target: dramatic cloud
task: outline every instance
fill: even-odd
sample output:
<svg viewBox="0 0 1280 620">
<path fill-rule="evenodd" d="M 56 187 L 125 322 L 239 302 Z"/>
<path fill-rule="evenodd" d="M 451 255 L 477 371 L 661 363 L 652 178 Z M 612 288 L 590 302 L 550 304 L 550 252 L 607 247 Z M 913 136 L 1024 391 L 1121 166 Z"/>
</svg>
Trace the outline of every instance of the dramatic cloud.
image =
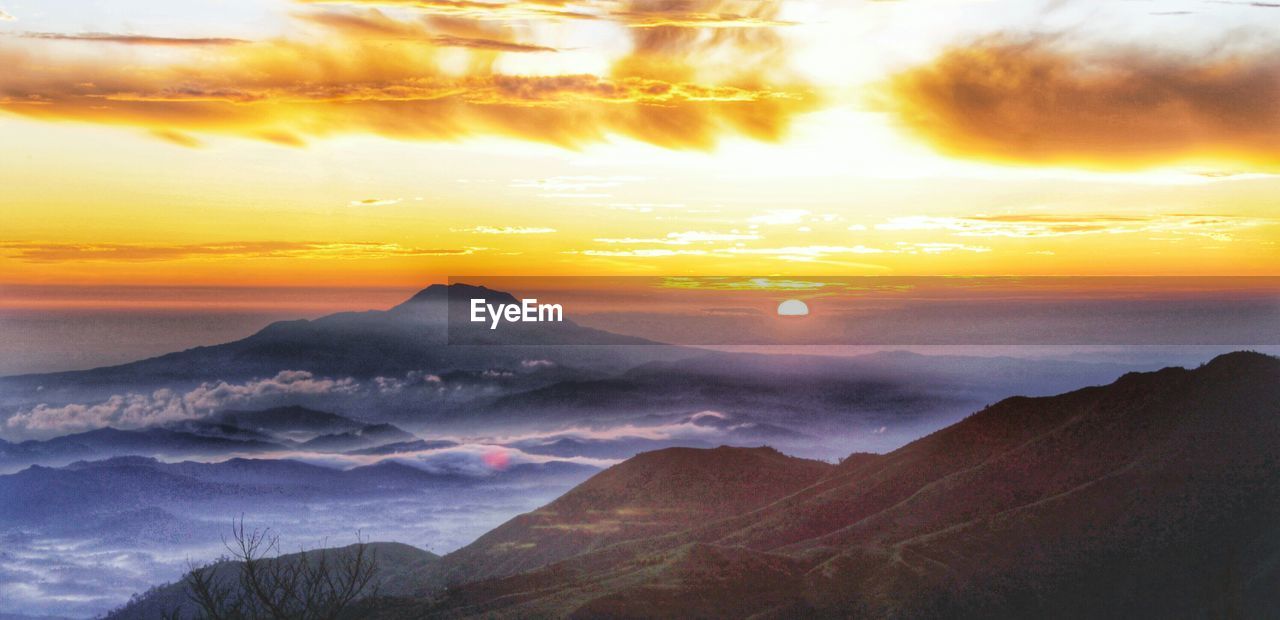
<svg viewBox="0 0 1280 620">
<path fill-rule="evenodd" d="M 192 245 L 91 243 L 53 243 L 18 241 L 0 241 L 0 256 L 31 262 L 107 261 L 113 262 L 166 261 L 205 258 L 327 258 L 336 259 L 466 255 L 473 253 L 476 248 L 440 249 L 407 247 L 392 243 L 252 242 L 233 242 Z"/>
<path fill-rule="evenodd" d="M 25 436 L 46 437 L 111 426 L 118 428 L 136 428 L 201 417 L 224 407 L 248 403 L 258 399 L 284 395 L 325 395 L 352 394 L 360 388 L 358 382 L 350 378 L 334 379 L 316 377 L 307 371 L 285 370 L 272 377 L 236 384 L 221 381 L 202 384 L 189 392 L 179 393 L 169 389 L 160 389 L 148 394 L 132 393 L 112 396 L 96 404 L 69 404 L 61 406 L 42 404 L 16 413 L 5 422 L 6 430 Z"/>
<path fill-rule="evenodd" d="M 695 29 L 657 24 L 623 30 L 634 42 L 629 53 L 613 60 L 602 74 L 504 74 L 497 61 L 504 52 L 553 52 L 554 48 L 509 38 L 512 31 L 457 17 L 452 9 L 468 13 L 498 11 L 561 15 L 571 5 L 550 1 L 495 3 L 450 0 L 438 2 L 381 2 L 428 12 L 428 17 L 392 18 L 377 11 L 303 15 L 308 25 L 292 38 L 252 42 L 104 35 L 37 34 L 0 43 L 0 109 L 37 119 L 66 120 L 141 127 L 168 141 L 191 146 L 199 143 L 191 134 L 227 134 L 301 147 L 310 138 L 359 133 L 418 140 L 451 140 L 480 135 L 498 135 L 571 147 L 623 136 L 670 148 L 709 148 L 727 134 L 763 140 L 780 140 L 795 115 L 813 109 L 816 97 L 786 68 L 787 51 L 770 27 Z M 63 40 L 191 47 L 190 51 L 142 60 L 102 48 L 86 52 L 82 46 L 56 45 Z M 758 21 L 771 19 L 777 1 L 769 0 L 734 13 Z M 632 2 L 625 12 L 651 14 L 658 3 Z M 719 2 L 691 1 L 696 14 Z"/>
<path fill-rule="evenodd" d="M 931 63 L 894 75 L 884 86 L 880 102 L 904 127 L 945 153 L 960 157 L 1018 163 L 1051 164 L 1110 169 L 1133 169 L 1173 163 L 1234 164 L 1269 169 L 1280 168 L 1280 106 L 1280 48 L 1270 46 L 1182 55 L 1148 49 L 1121 47 L 1082 49 L 1063 38 L 994 36 L 948 51 Z"/>
</svg>

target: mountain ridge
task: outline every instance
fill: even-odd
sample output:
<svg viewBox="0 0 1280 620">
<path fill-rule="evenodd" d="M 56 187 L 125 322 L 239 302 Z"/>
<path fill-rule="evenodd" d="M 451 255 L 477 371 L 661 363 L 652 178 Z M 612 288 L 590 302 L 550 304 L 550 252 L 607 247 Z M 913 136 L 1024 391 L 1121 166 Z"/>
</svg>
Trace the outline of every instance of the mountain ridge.
<svg viewBox="0 0 1280 620">
<path fill-rule="evenodd" d="M 431 603 L 366 601 L 358 613 L 381 618 L 551 615 L 573 617 L 697 616 L 723 609 L 765 615 L 955 617 L 1028 616 L 1068 617 L 1152 613 L 1174 618 L 1240 608 L 1247 616 L 1280 612 L 1280 535 L 1272 526 L 1280 514 L 1280 361 L 1258 353 L 1233 353 L 1193 369 L 1174 368 L 1125 375 L 1113 383 L 1049 397 L 1007 399 L 886 455 L 850 459 L 810 486 L 743 513 L 653 538 L 625 541 L 518 574 L 456 586 Z"/>
</svg>

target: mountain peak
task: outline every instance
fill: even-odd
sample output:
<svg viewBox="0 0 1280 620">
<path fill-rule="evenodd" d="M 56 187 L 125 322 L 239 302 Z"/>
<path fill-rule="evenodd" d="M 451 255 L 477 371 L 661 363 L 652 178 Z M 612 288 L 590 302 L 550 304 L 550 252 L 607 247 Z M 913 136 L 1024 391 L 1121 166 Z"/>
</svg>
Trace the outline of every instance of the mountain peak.
<svg viewBox="0 0 1280 620">
<path fill-rule="evenodd" d="M 1271 367 L 1280 365 L 1280 358 L 1254 351 L 1237 351 L 1216 356 L 1202 367 L 1207 368 L 1235 371 Z"/>
<path fill-rule="evenodd" d="M 433 284 L 415 294 L 407 300 L 393 309 L 413 308 L 423 304 L 468 303 L 470 299 L 478 298 L 483 299 L 490 303 L 516 303 L 516 299 L 511 294 L 486 287 L 460 283 L 452 284 Z"/>
</svg>

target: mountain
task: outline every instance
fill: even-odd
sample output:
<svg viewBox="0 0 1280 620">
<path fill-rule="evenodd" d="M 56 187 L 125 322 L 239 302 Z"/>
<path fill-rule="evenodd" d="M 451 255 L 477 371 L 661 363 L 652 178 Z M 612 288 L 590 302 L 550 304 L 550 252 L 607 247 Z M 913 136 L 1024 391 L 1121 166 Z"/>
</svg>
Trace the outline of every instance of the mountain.
<svg viewBox="0 0 1280 620">
<path fill-rule="evenodd" d="M 472 401 L 543 387 L 563 381 L 599 378 L 654 360 L 676 359 L 689 355 L 688 350 L 580 326 L 572 321 L 572 308 L 562 323 L 509 323 L 496 330 L 461 319 L 449 321 L 451 309 L 474 297 L 498 303 L 514 303 L 511 294 L 460 284 L 432 285 L 391 309 L 337 313 L 310 320 L 277 321 L 240 340 L 176 352 L 121 365 L 79 371 L 0 377 L 0 422 L 22 412 L 47 407 L 118 409 L 115 404 L 199 393 L 201 405 L 211 409 L 302 405 L 358 414 L 361 419 L 374 422 L 422 421 L 445 411 L 470 409 Z M 293 391 L 252 387 L 303 376 L 340 389 Z M 1 425 L 9 439 L 47 438 L 54 430 L 11 428 Z M 449 390 L 440 389 L 442 376 L 450 377 Z"/>
<path fill-rule="evenodd" d="M 403 593 L 395 589 L 395 583 L 402 582 L 405 575 L 421 571 L 439 561 L 438 555 L 402 543 L 374 542 L 366 544 L 365 553 L 373 560 L 376 572 L 368 587 L 368 594 L 396 595 Z M 165 617 L 188 617 L 196 615 L 197 610 L 189 600 L 186 578 L 177 582 L 159 586 L 106 615 L 108 620 L 152 620 Z M 352 556 L 356 549 L 354 545 L 347 547 L 281 555 L 280 562 L 318 561 L 319 555 L 324 552 L 329 563 L 340 562 Z M 235 583 L 240 574 L 240 564 L 228 560 L 212 565 L 214 581 L 218 583 Z"/>
<path fill-rule="evenodd" d="M 374 424 L 363 426 L 353 431 L 334 434 L 322 435 L 300 444 L 300 449 L 330 452 L 344 452 L 378 447 L 388 444 L 409 442 L 419 440 L 416 436 L 400 429 L 390 424 Z"/>
<path fill-rule="evenodd" d="M 416 436 L 390 424 L 366 424 L 336 414 L 300 407 L 280 407 L 255 411 L 234 410 L 219 412 L 200 419 L 184 420 L 154 427 L 124 430 L 111 427 L 44 440 L 30 440 L 18 443 L 0 443 L 0 473 L 16 471 L 31 465 L 58 467 L 77 461 L 92 461 L 124 456 L 158 457 L 166 460 L 187 459 L 206 459 L 297 450 L 323 452 L 345 452 L 366 451 L 373 455 L 384 445 L 443 447 L 441 442 L 418 444 Z"/>
<path fill-rule="evenodd" d="M 721 448 L 709 450 L 674 448 L 645 453 L 601 472 L 542 509 L 512 519 L 466 547 L 448 555 L 435 579 L 453 583 L 517 573 L 619 542 L 682 530 L 699 523 L 745 512 L 812 484 L 832 468 L 824 462 L 789 457 L 769 448 Z"/>
<path fill-rule="evenodd" d="M 511 294 L 463 284 L 433 285 L 419 292 L 406 301 L 385 311 L 344 312 L 309 320 L 304 319 L 275 322 L 245 339 L 219 345 L 200 347 L 122 365 L 89 370 L 5 378 L 5 383 L 13 388 L 42 385 L 47 389 L 68 382 L 81 385 L 112 383 L 165 383 L 182 381 L 270 376 L 282 370 L 301 370 L 327 376 L 375 377 L 400 375 L 408 371 L 430 371 L 517 365 L 532 354 L 560 365 L 623 369 L 643 360 L 671 358 L 673 347 L 646 347 L 636 350 L 581 345 L 654 345 L 658 343 L 578 326 L 568 317 L 561 323 L 505 324 L 503 330 L 480 330 L 494 333 L 462 345 L 449 338 L 470 338 L 472 323 L 458 320 L 451 333 L 449 315 L 474 296 L 495 303 L 517 303 Z"/>
<path fill-rule="evenodd" d="M 475 563 L 480 573 L 429 600 L 365 600 L 358 617 L 850 617 L 976 618 L 997 617 L 1273 617 L 1280 613 L 1280 412 L 1280 360 L 1254 353 L 1233 353 L 1195 369 L 1174 368 L 1126 375 L 1113 383 L 1050 397 L 1007 399 L 886 455 L 853 455 L 815 480 L 753 502 L 730 502 L 727 511 L 675 523 L 675 531 L 619 540 L 605 519 L 634 495 L 642 506 L 682 505 L 704 493 L 743 498 L 758 481 L 737 452 L 699 452 L 723 487 L 635 482 L 601 485 L 594 479 L 565 495 L 564 515 L 590 515 L 572 547 L 581 553 L 532 571 L 486 579 L 511 570 L 504 562 Z M 456 560 L 515 552 L 518 545 L 559 539 L 532 524 L 556 525 L 561 517 L 555 503 L 501 526 Z M 614 469 L 642 471 L 647 454 Z M 634 473 L 623 480 L 646 480 Z"/>
<path fill-rule="evenodd" d="M 420 495 L 424 492 L 473 488 L 478 485 L 523 484 L 536 477 L 548 483 L 563 480 L 579 481 L 597 470 L 591 466 L 560 462 L 517 466 L 485 476 L 430 472 L 391 461 L 342 471 L 291 460 L 233 459 L 216 463 L 183 462 L 170 464 L 146 457 L 120 457 L 95 462 L 79 462 L 60 468 L 34 466 L 12 475 L 0 476 L 0 522 L 10 525 L 75 522 L 87 515 L 116 513 L 148 507 L 199 512 L 202 506 L 219 509 L 218 517 L 235 512 L 229 507 L 239 504 L 262 509 L 269 505 L 290 505 L 321 501 L 352 502 L 374 498 Z"/>
<path fill-rule="evenodd" d="M 357 431 L 365 424 L 340 415 L 299 406 L 284 406 L 251 411 L 241 410 L 224 410 L 204 418 L 203 422 L 231 426 L 248 431 L 272 434 L 285 434 L 304 433 L 313 436 L 335 434 Z"/>
<path fill-rule="evenodd" d="M 35 464 L 59 466 L 79 460 L 99 459 L 131 455 L 145 455 L 172 458 L 194 458 L 232 454 L 249 454 L 283 450 L 283 445 L 260 435 L 246 438 L 207 435 L 168 428 L 152 428 L 129 430 L 103 428 L 54 438 L 46 441 L 29 440 L 23 442 L 0 445 L 0 472 L 13 471 Z"/>
</svg>

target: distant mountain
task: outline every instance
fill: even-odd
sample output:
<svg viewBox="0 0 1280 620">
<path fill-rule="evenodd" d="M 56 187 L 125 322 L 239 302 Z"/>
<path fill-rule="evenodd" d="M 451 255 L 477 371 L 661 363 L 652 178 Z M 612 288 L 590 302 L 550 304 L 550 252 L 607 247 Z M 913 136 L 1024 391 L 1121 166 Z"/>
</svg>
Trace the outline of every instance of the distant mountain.
<svg viewBox="0 0 1280 620">
<path fill-rule="evenodd" d="M 691 354 L 689 350 L 588 328 L 573 323 L 571 311 L 563 323 L 510 324 L 493 331 L 460 318 L 450 326 L 450 308 L 473 297 L 508 303 L 515 299 L 510 294 L 460 284 L 430 286 L 403 303 L 385 311 L 343 312 L 314 319 L 276 322 L 243 339 L 218 345 L 198 347 L 121 365 L 80 371 L 0 377 L 0 427 L 20 438 L 46 437 L 49 430 L 6 430 L 4 420 L 42 404 L 52 407 L 118 402 L 127 395 L 182 394 L 205 387 L 267 381 L 285 371 L 340 381 L 354 389 L 340 394 L 327 393 L 235 392 L 232 406 L 262 407 L 302 405 L 356 413 L 365 421 L 388 422 L 425 421 L 443 412 L 473 409 L 471 402 L 543 387 L 560 382 L 600 378 L 650 361 L 677 359 Z M 417 390 L 385 389 L 380 381 L 410 382 Z M 439 380 L 448 376 L 449 390 L 436 391 L 425 379 Z"/>
<path fill-rule="evenodd" d="M 218 510 L 220 519 L 238 502 L 261 509 L 272 504 L 292 505 L 310 501 L 354 501 L 362 499 L 407 495 L 484 485 L 523 484 L 535 476 L 544 482 L 579 481 L 598 470 L 586 465 L 558 462 L 514 467 L 482 477 L 453 473 L 434 473 L 390 461 L 343 471 L 290 460 L 233 459 L 216 463 L 183 462 L 166 464 L 151 458 L 121 457 L 93 462 L 78 462 L 62 468 L 32 467 L 15 474 L 0 476 L 0 522 L 10 525 L 27 523 L 47 525 L 52 521 L 78 520 L 87 515 L 115 513 L 149 507 L 167 508 L 176 506 L 189 511 L 205 506 Z"/>
<path fill-rule="evenodd" d="M 156 457 L 166 460 L 192 459 L 211 459 L 295 450 L 338 453 L 365 450 L 375 451 L 386 444 L 408 445 L 419 440 L 416 436 L 390 424 L 368 424 L 330 413 L 299 407 L 281 407 L 256 411 L 224 411 L 199 419 L 185 420 L 156 427 L 126 430 L 106 428 L 63 436 L 44 441 L 30 440 L 19 443 L 0 443 L 0 473 L 13 472 L 31 465 L 58 467 L 77 461 L 92 461 L 124 456 Z"/>
<path fill-rule="evenodd" d="M 449 312 L 474 296 L 496 303 L 515 303 L 515 298 L 508 293 L 463 284 L 445 285 L 436 284 L 424 289 L 406 301 L 386 311 L 345 312 L 314 319 L 277 322 L 244 339 L 221 345 L 199 347 L 127 364 L 90 370 L 4 378 L 3 382 L 14 390 L 24 386 L 43 386 L 48 389 L 67 383 L 83 386 L 115 383 L 144 384 L 270 376 L 282 370 L 302 370 L 328 376 L 374 377 L 400 375 L 408 371 L 433 371 L 517 366 L 531 355 L 562 365 L 621 370 L 644 360 L 669 359 L 679 354 L 675 347 L 644 347 L 637 349 L 580 345 L 654 345 L 658 343 L 578 326 L 569 316 L 561 323 L 510 324 L 469 344 L 450 343 Z M 455 327 L 455 340 L 463 334 L 481 333 Z"/>
<path fill-rule="evenodd" d="M 322 435 L 298 445 L 300 449 L 330 452 L 343 452 L 370 448 L 374 448 L 388 444 L 409 442 L 419 439 L 414 435 L 402 430 L 391 424 L 375 424 L 363 426 L 353 431 L 334 434 Z"/>
<path fill-rule="evenodd" d="M 287 434 L 304 433 L 313 436 L 352 432 L 361 429 L 365 424 L 340 415 L 299 406 L 284 406 L 252 411 L 238 410 L 226 410 L 218 412 L 203 419 L 205 423 L 229 425 L 243 430 L 273 434 Z"/>
<path fill-rule="evenodd" d="M 762 483 L 740 452 L 697 452 L 719 484 L 710 486 L 663 477 L 664 466 L 647 479 L 646 454 L 618 467 L 618 484 L 599 484 L 604 472 L 549 506 L 511 521 L 445 561 L 478 567 L 476 578 L 512 570 L 499 559 L 486 564 L 486 556 L 537 557 L 545 540 L 571 540 L 560 552 L 584 551 L 539 569 L 453 587 L 432 600 L 366 600 L 359 617 L 892 617 L 937 618 L 1040 617 L 1274 617 L 1280 613 L 1280 381 L 1280 360 L 1251 352 L 1220 356 L 1200 368 L 1128 374 L 1111 384 L 1051 397 L 1009 399 L 883 456 L 855 455 L 817 474 L 813 484 L 781 485 L 755 502 L 746 501 Z M 679 522 L 675 530 L 634 538 L 624 533 L 629 497 L 645 508 L 687 505 L 703 494 L 729 498 L 727 512 Z"/>
<path fill-rule="evenodd" d="M 376 573 L 368 588 L 367 594 L 397 595 L 404 593 L 397 590 L 394 584 L 404 582 L 404 576 L 422 571 L 440 560 L 438 555 L 405 544 L 385 542 L 368 543 L 365 552 L 374 562 Z M 179 617 L 193 617 L 198 612 L 189 599 L 186 578 L 177 582 L 157 587 L 105 616 L 110 620 L 150 620 L 173 616 L 176 612 Z M 339 562 L 349 557 L 356 551 L 354 546 L 282 555 L 279 562 L 316 561 L 320 553 L 327 553 L 326 562 Z M 215 584 L 236 584 L 240 574 L 240 564 L 224 561 L 212 566 Z"/>
<path fill-rule="evenodd" d="M 224 436 L 212 436 L 165 428 L 150 428 L 134 430 L 121 430 L 113 428 L 104 428 L 42 441 L 32 440 L 0 446 L 0 473 L 17 470 L 33 464 L 60 466 L 79 460 L 99 459 L 131 455 L 143 455 L 170 458 L 195 458 L 236 454 L 249 454 L 283 450 L 284 445 L 261 438 L 235 438 Z"/>
</svg>

